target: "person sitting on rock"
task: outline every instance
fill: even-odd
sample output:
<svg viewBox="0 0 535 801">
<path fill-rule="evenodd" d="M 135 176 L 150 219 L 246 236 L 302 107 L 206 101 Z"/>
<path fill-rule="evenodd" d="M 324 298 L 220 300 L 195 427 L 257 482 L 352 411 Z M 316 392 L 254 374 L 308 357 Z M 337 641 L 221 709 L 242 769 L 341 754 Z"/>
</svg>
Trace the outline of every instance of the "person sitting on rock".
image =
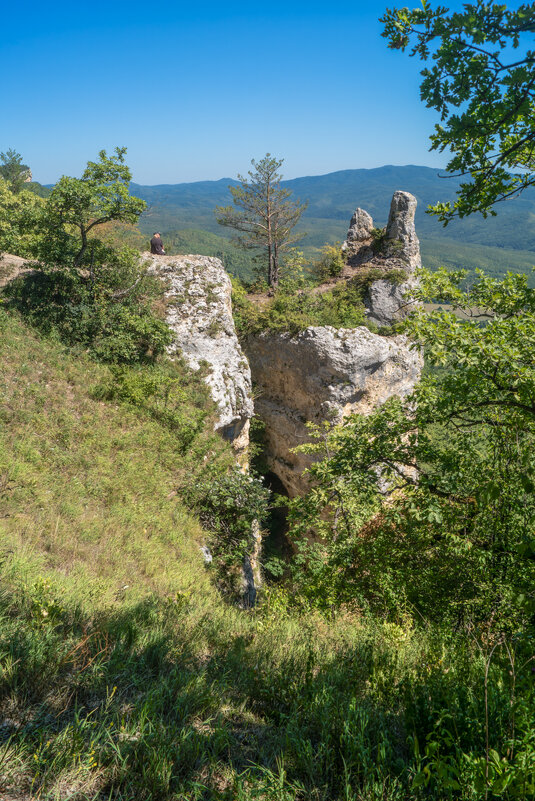
<svg viewBox="0 0 535 801">
<path fill-rule="evenodd" d="M 153 236 L 150 241 L 151 250 L 151 254 L 161 255 L 165 255 L 165 252 L 160 232 L 155 232 Z"/>
</svg>

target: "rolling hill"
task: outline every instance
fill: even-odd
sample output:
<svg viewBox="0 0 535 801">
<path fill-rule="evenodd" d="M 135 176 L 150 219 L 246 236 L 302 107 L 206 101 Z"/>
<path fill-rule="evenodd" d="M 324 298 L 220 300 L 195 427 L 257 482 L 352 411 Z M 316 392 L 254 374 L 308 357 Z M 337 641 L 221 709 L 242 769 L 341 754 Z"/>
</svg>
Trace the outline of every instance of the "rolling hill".
<svg viewBox="0 0 535 801">
<path fill-rule="evenodd" d="M 307 234 L 301 243 L 308 256 L 325 243 L 344 239 L 352 212 L 358 205 L 370 212 L 378 226 L 385 225 L 392 193 L 398 188 L 414 193 L 418 201 L 416 221 L 425 263 L 435 269 L 440 263 L 468 269 L 480 268 L 501 274 L 507 269 L 529 271 L 535 262 L 535 190 L 530 190 L 500 206 L 496 217 L 485 219 L 475 215 L 467 219 L 455 221 L 445 228 L 432 216 L 426 213 L 427 206 L 439 200 L 454 199 L 457 183 L 455 179 L 442 177 L 436 169 L 418 166 L 388 166 L 372 169 L 345 170 L 318 176 L 301 177 L 283 182 L 283 186 L 291 189 L 295 197 L 308 202 L 300 227 Z M 216 181 L 150 186 L 131 184 L 131 192 L 147 201 L 148 208 L 140 220 L 140 228 L 145 235 L 157 229 L 180 240 L 180 252 L 186 252 L 202 239 L 199 232 L 210 233 L 210 255 L 226 252 L 230 270 L 242 274 L 248 271 L 242 260 L 228 242 L 231 232 L 218 225 L 213 212 L 215 206 L 231 203 L 228 187 L 237 183 L 234 179 L 224 178 Z"/>
</svg>

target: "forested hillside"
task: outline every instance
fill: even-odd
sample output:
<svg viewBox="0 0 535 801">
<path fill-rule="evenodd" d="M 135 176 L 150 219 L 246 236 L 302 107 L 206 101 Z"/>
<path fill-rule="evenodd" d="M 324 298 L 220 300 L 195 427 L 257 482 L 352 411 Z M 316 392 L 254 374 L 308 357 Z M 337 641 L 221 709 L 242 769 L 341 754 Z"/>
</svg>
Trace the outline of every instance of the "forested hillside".
<svg viewBox="0 0 535 801">
<path fill-rule="evenodd" d="M 350 218 L 356 206 L 367 209 L 379 227 L 386 223 L 385 213 L 394 190 L 401 189 L 411 192 L 418 200 L 416 222 L 426 266 L 434 269 L 441 264 L 472 270 L 479 268 L 502 275 L 507 269 L 529 271 L 535 264 L 535 190 L 526 191 L 521 196 L 498 207 L 491 224 L 477 216 L 452 221 L 445 229 L 439 221 L 426 213 L 426 208 L 438 200 L 453 199 L 459 182 L 435 169 L 416 166 L 386 166 L 375 169 L 350 170 L 283 181 L 282 186 L 292 190 L 295 196 L 309 203 L 299 227 L 308 233 L 301 245 L 307 255 L 314 256 L 324 244 L 344 240 Z M 158 229 L 169 235 L 171 241 L 176 240 L 181 252 L 196 252 L 194 245 L 199 242 L 199 234 L 192 233 L 191 229 L 208 232 L 222 239 L 205 241 L 211 256 L 226 252 L 229 270 L 245 277 L 248 257 L 241 255 L 224 241 L 231 235 L 217 224 L 213 211 L 217 205 L 225 205 L 230 202 L 229 185 L 237 185 L 232 178 L 187 184 L 152 186 L 132 185 L 132 192 L 146 201 L 148 205 L 140 220 L 140 228 L 146 235 Z"/>
</svg>

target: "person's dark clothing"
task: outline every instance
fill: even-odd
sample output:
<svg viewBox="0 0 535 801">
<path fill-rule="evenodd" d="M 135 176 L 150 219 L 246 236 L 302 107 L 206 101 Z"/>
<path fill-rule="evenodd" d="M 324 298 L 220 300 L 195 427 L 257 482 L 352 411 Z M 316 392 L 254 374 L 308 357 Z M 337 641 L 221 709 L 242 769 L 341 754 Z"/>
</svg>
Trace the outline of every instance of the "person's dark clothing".
<svg viewBox="0 0 535 801">
<path fill-rule="evenodd" d="M 161 237 L 154 236 L 150 241 L 151 249 L 151 254 L 162 255 L 164 254 L 164 250 L 163 243 Z"/>
</svg>

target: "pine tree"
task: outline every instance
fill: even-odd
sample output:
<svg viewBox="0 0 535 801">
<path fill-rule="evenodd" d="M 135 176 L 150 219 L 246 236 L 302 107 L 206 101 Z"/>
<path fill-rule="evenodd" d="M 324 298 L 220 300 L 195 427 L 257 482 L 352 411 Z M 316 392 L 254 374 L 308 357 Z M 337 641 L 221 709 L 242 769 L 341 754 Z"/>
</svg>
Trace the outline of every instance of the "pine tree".
<svg viewBox="0 0 535 801">
<path fill-rule="evenodd" d="M 234 206 L 216 207 L 217 222 L 240 232 L 232 238 L 236 246 L 261 252 L 260 260 L 264 264 L 268 285 L 275 290 L 278 284 L 281 254 L 305 235 L 293 231 L 307 205 L 290 199 L 292 190 L 280 188 L 282 176 L 277 172 L 284 161 L 272 157 L 269 153 L 257 163 L 254 159 L 250 162 L 255 170 L 248 172 L 248 178 L 238 175 L 240 186 L 230 187 Z"/>
</svg>

